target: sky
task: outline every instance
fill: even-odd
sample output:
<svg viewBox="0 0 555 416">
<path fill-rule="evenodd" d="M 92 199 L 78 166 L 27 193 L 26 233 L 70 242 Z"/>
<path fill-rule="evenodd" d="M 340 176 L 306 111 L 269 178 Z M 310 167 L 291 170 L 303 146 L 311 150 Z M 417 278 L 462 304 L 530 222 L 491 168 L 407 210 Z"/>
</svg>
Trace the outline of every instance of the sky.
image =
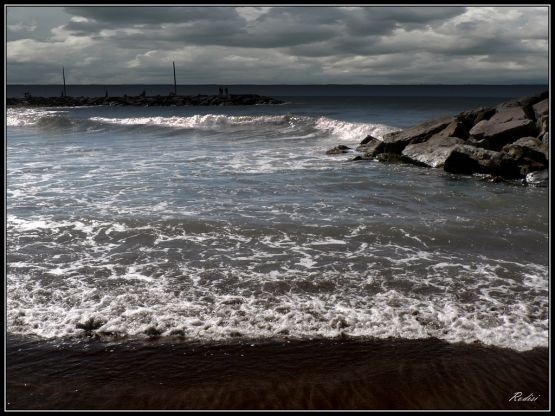
<svg viewBox="0 0 555 416">
<path fill-rule="evenodd" d="M 64 7 L 6 6 L 7 50 L 6 70 L 8 84 L 59 84 L 63 65 L 69 84 L 171 84 L 173 80 L 172 61 L 177 66 L 177 84 L 548 84 L 548 7 L 413 7 L 152 7 Z"/>
</svg>

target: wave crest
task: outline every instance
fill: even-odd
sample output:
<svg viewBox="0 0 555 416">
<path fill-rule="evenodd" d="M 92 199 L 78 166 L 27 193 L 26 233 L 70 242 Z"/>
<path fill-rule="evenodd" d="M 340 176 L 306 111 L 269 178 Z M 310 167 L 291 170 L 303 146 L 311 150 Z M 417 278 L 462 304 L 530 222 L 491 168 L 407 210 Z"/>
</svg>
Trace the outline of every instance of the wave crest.
<svg viewBox="0 0 555 416">
<path fill-rule="evenodd" d="M 90 120 L 108 124 L 134 126 L 138 125 L 193 129 L 211 129 L 231 127 L 250 128 L 266 127 L 270 128 L 311 129 L 317 132 L 338 137 L 343 140 L 360 140 L 370 134 L 380 139 L 384 134 L 397 130 L 393 127 L 381 124 L 342 121 L 325 117 L 316 118 L 307 116 L 283 115 L 243 116 L 233 116 L 213 114 L 197 115 L 185 117 L 176 116 L 168 117 L 104 118 L 106 117 L 94 117 Z"/>
<path fill-rule="evenodd" d="M 29 109 L 8 109 L 7 126 L 12 127 L 20 127 L 31 126 L 50 129 L 70 127 L 79 129 L 80 125 L 85 130 L 108 129 L 112 127 L 134 127 L 138 126 L 181 129 L 219 130 L 226 129 L 241 130 L 262 129 L 277 130 L 290 133 L 314 134 L 320 136 L 331 136 L 340 140 L 358 142 L 369 134 L 379 139 L 384 135 L 398 129 L 382 124 L 344 121 L 323 116 L 319 117 L 302 116 L 290 114 L 274 115 L 235 115 L 213 114 L 182 116 L 121 117 L 91 117 L 87 119 L 74 119 L 69 116 L 67 111 Z"/>
</svg>

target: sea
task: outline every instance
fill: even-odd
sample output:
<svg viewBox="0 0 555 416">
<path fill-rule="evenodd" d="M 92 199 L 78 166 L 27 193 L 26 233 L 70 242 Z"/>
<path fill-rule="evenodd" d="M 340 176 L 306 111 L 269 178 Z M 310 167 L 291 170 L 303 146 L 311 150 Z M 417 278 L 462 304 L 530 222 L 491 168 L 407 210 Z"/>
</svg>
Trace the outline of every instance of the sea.
<svg viewBox="0 0 555 416">
<path fill-rule="evenodd" d="M 48 406 L 47 388 L 61 372 L 57 351 L 73 351 L 72 365 L 63 364 L 66 380 L 86 379 L 79 369 L 86 351 L 99 350 L 124 362 L 133 350 L 169 352 L 167 347 L 203 350 L 220 346 L 239 361 L 245 345 L 301 345 L 305 359 L 324 349 L 305 345 L 344 345 L 335 357 L 349 357 L 346 345 L 357 345 L 360 360 L 370 354 L 359 345 L 395 345 L 408 342 L 423 348 L 437 342 L 445 348 L 480 348 L 515 355 L 547 350 L 549 340 L 549 189 L 502 183 L 489 183 L 472 176 L 452 175 L 441 170 L 368 161 L 351 162 L 356 151 L 330 156 L 325 151 L 341 143 L 354 149 L 367 134 L 378 137 L 428 120 L 548 90 L 543 85 L 373 86 L 228 86 L 230 94 L 254 93 L 283 99 L 280 105 L 181 107 L 143 107 L 7 108 L 5 147 L 7 238 L 6 269 L 8 364 L 8 402 L 17 408 Z M 174 86 L 68 85 L 68 95 L 167 95 Z M 60 86 L 8 85 L 7 96 L 60 96 Z M 178 86 L 178 94 L 217 94 L 219 86 Z M 42 372 L 45 380 L 33 399 L 22 386 Z M 548 374 L 544 355 L 537 366 L 524 360 L 520 368 Z M 75 408 L 85 401 L 68 403 L 66 387 L 58 387 L 57 403 Z M 105 382 L 104 373 L 97 373 L 97 387 Z M 263 361 L 260 351 L 251 364 Z M 506 368 L 510 359 L 496 365 Z"/>
</svg>

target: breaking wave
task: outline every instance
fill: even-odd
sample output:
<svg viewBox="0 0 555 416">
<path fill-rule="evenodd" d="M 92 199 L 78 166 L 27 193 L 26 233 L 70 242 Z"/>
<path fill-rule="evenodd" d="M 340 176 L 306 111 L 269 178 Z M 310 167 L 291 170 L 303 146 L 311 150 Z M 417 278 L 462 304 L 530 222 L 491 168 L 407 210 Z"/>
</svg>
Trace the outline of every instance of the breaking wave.
<svg viewBox="0 0 555 416">
<path fill-rule="evenodd" d="M 315 133 L 329 135 L 347 141 L 358 141 L 370 134 L 380 139 L 384 134 L 397 130 L 393 127 L 381 124 L 342 121 L 326 117 L 313 117 L 288 114 L 282 115 L 262 115 L 258 116 L 246 115 L 236 116 L 232 115 L 212 114 L 184 116 L 129 117 L 125 118 L 107 117 L 93 117 L 81 119 L 72 119 L 63 111 L 29 109 L 8 109 L 7 127 L 24 127 L 31 126 L 39 128 L 62 128 L 67 127 L 89 129 L 108 129 L 113 126 L 122 127 L 134 127 L 138 126 L 183 129 L 217 130 L 230 129 L 277 129 L 287 132 L 299 132 L 305 134 Z"/>
</svg>

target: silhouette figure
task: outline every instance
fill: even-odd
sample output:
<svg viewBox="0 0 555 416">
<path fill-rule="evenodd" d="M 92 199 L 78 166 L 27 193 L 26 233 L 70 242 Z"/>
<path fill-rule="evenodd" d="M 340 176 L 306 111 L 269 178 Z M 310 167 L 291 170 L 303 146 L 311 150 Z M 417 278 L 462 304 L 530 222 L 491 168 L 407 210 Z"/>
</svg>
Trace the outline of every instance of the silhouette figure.
<svg viewBox="0 0 555 416">
<path fill-rule="evenodd" d="M 228 89 L 226 86 L 225 91 L 225 95 L 228 96 Z"/>
</svg>

